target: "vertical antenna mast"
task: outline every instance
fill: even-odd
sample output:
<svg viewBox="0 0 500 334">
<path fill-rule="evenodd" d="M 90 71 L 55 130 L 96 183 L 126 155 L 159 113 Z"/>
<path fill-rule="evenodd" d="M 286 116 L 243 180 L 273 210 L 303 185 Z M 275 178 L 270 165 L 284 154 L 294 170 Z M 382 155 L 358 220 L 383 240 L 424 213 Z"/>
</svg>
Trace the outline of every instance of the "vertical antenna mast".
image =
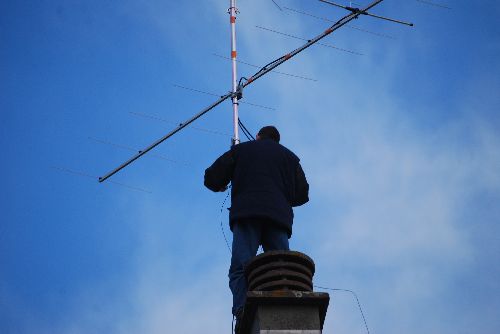
<svg viewBox="0 0 500 334">
<path fill-rule="evenodd" d="M 237 63 L 236 59 L 237 55 L 236 46 L 236 15 L 238 12 L 236 6 L 236 0 L 230 0 L 230 7 L 228 11 L 230 16 L 231 34 L 231 50 L 232 72 L 232 94 L 233 118 L 233 127 L 234 135 L 232 141 L 233 145 L 239 144 L 238 121 L 239 118 L 238 113 L 238 97 L 237 92 L 238 88 L 237 75 Z"/>
</svg>

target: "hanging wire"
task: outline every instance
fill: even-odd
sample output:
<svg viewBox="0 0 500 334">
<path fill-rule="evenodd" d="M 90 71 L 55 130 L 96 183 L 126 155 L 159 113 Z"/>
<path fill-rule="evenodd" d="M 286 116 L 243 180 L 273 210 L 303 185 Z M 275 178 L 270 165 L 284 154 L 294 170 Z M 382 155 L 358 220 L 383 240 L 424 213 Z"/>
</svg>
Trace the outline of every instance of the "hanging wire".
<svg viewBox="0 0 500 334">
<path fill-rule="evenodd" d="M 251 133 L 245 126 L 241 120 L 242 119 L 238 118 L 238 123 L 241 129 L 245 136 L 246 136 L 247 140 L 252 141 L 250 140 L 255 140 L 255 139 Z"/>
<path fill-rule="evenodd" d="M 248 135 L 243 129 L 241 126 L 240 122 L 238 120 L 238 124 L 240 125 L 240 128 L 247 139 L 249 141 L 251 141 L 251 139 Z"/>
<path fill-rule="evenodd" d="M 249 137 L 249 136 L 243 129 L 243 132 L 248 141 L 252 141 L 251 137 Z M 239 123 L 240 124 L 240 128 L 241 128 L 241 124 Z"/>
<path fill-rule="evenodd" d="M 257 28 L 271 32 L 288 37 L 304 41 L 310 41 L 310 40 L 296 36 L 289 34 L 281 32 L 271 29 L 260 26 L 254 26 Z M 326 44 L 318 42 L 317 44 L 326 47 L 332 48 L 337 50 L 340 51 L 356 55 L 358 55 L 362 56 L 363 54 L 356 51 L 354 51 L 337 47 L 329 44 Z"/>
<path fill-rule="evenodd" d="M 248 141 L 250 141 L 255 140 L 255 139 L 245 127 L 241 121 L 242 120 L 238 120 L 238 123 L 240 127 L 244 133 Z"/>
<path fill-rule="evenodd" d="M 315 289 L 316 288 L 333 291 L 337 291 L 348 292 L 352 294 L 355 298 L 357 302 L 365 327 L 367 332 L 367 334 L 371 334 L 370 333 L 364 314 L 362 309 L 361 304 L 357 295 L 354 291 L 347 289 L 331 288 L 314 285 Z"/>
<path fill-rule="evenodd" d="M 228 190 L 227 189 L 227 194 L 221 206 L 220 211 L 220 225 L 221 231 L 223 235 L 225 242 L 230 254 L 232 254 L 232 250 L 230 246 L 224 230 L 223 223 L 223 210 L 226 202 L 229 197 L 231 192 Z M 231 186 L 227 187 L 230 188 Z"/>
</svg>

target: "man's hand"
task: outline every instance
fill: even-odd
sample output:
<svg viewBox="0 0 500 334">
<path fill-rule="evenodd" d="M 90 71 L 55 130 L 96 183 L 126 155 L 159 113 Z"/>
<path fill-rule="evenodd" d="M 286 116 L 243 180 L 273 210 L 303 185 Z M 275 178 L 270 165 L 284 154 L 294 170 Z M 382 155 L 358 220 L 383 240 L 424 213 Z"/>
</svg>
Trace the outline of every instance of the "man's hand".
<svg viewBox="0 0 500 334">
<path fill-rule="evenodd" d="M 205 170 L 204 181 L 204 185 L 209 189 L 215 192 L 223 192 L 227 190 L 227 186 L 230 182 L 232 177 L 234 166 L 234 160 L 232 156 L 232 151 L 230 150 L 218 158 L 210 167 Z"/>
</svg>

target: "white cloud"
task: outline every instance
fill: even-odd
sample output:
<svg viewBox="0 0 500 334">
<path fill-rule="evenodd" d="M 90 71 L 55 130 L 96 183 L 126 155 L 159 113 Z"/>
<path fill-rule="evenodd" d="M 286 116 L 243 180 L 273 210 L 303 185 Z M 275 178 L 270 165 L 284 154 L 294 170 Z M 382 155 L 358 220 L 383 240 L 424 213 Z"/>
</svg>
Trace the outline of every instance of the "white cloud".
<svg viewBox="0 0 500 334">
<path fill-rule="evenodd" d="M 403 58 L 402 50 L 388 49 L 388 56 L 381 61 L 370 56 L 377 53 L 374 44 L 365 42 L 362 46 L 366 57 L 355 60 L 329 50 L 321 50 L 322 57 L 310 57 L 319 50 L 311 50 L 298 57 L 288 68 L 319 79 L 318 85 L 294 80 L 263 80 L 258 86 L 269 92 L 268 99 L 279 102 L 279 112 L 261 118 L 261 122 L 277 121 L 287 144 L 301 156 L 311 184 L 314 212 L 306 207 L 298 210 L 306 215 L 315 231 L 305 234 L 305 226 L 297 226 L 295 237 L 313 254 L 318 266 L 317 280 L 335 287 L 350 288 L 357 291 L 365 305 L 365 312 L 374 332 L 413 332 L 423 316 L 436 332 L 456 332 L 456 328 L 440 323 L 433 307 L 444 308 L 447 302 L 438 297 L 449 284 L 450 278 L 468 269 L 477 251 L 461 225 L 470 195 L 488 189 L 499 191 L 500 138 L 493 128 L 479 121 L 471 122 L 466 113 L 432 133 L 421 132 L 414 120 L 397 106 L 390 78 L 397 71 L 393 60 Z M 204 254 L 190 252 L 186 245 L 170 253 L 164 243 L 168 228 L 158 223 L 160 217 L 170 216 L 172 221 L 184 220 L 185 211 L 162 207 L 161 203 L 143 205 L 139 214 L 143 241 L 137 257 L 137 284 L 124 294 L 138 310 L 133 319 L 118 319 L 114 332 L 175 333 L 220 333 L 229 330 L 230 295 L 227 286 L 227 261 L 218 257 L 213 260 L 213 268 L 197 271 L 193 277 L 188 268 L 204 261 Z M 245 60 L 262 63 L 288 51 L 290 43 L 272 35 L 261 35 L 247 22 L 239 26 L 239 45 L 248 52 Z M 352 298 L 334 293 L 325 332 L 346 333 L 364 333 L 362 322 Z M 244 18 L 254 17 L 272 27 L 276 14 L 260 10 L 257 6 L 245 3 Z M 308 37 L 311 32 L 301 30 L 301 18 L 289 15 L 286 29 Z M 225 3 L 212 1 L 206 10 L 226 10 Z M 474 141 L 457 145 L 457 141 L 465 131 Z M 174 39 L 174 26 L 163 27 L 170 39 Z M 91 325 L 99 315 L 83 316 Z M 113 305 L 109 304 L 103 314 L 113 314 Z M 67 332 L 79 333 L 78 328 L 91 328 L 77 325 Z M 161 22 L 154 10 L 150 14 L 157 22 Z M 180 255 L 186 267 L 179 266 Z M 175 236 L 185 242 L 186 235 Z M 351 64 L 360 65 L 357 70 Z"/>
</svg>

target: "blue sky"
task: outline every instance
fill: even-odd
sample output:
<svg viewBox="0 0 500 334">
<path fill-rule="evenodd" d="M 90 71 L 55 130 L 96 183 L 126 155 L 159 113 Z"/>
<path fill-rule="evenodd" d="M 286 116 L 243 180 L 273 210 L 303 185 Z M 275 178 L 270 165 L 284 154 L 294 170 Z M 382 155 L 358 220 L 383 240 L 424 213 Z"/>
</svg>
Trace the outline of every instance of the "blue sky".
<svg viewBox="0 0 500 334">
<path fill-rule="evenodd" d="M 229 256 L 220 227 L 221 220 L 229 240 L 226 210 L 220 211 L 225 195 L 208 192 L 202 183 L 204 169 L 230 145 L 231 106 L 225 103 L 111 179 L 114 183 L 98 184 L 96 179 L 131 156 L 126 148 L 141 149 L 216 99 L 173 86 L 178 85 L 222 95 L 230 89 L 230 62 L 213 54 L 229 56 L 228 1 L 53 1 L 1 1 L 0 6 L 0 102 L 3 190 L 0 196 L 0 333 L 229 333 L 231 299 L 227 283 Z M 244 101 L 265 107 L 241 104 L 241 120 L 255 133 L 262 125 L 275 124 L 281 131 L 283 144 L 299 155 L 311 186 L 310 203 L 297 209 L 291 248 L 308 253 L 317 263 L 316 285 L 355 290 L 359 294 L 371 333 L 497 333 L 500 329 L 500 226 L 500 60 L 500 5 L 495 1 L 439 0 L 446 9 L 411 0 L 403 1 L 386 0 L 372 12 L 414 22 L 411 28 L 364 17 L 324 39 L 324 43 L 364 54 L 358 55 L 316 45 L 281 67 L 280 71 L 317 80 L 313 81 L 272 73 L 245 89 Z M 329 23 L 277 7 L 269 0 L 238 1 L 238 59 L 261 66 L 299 46 L 303 42 L 256 28 L 260 26 L 309 39 L 327 28 Z M 333 293 L 325 327 L 325 333 L 366 333 L 355 302 L 349 294 Z M 313 0 L 278 0 L 279 5 L 330 19 L 338 19 L 344 12 Z M 249 77 L 257 69 L 240 63 L 239 75 Z M 360 28 L 392 38 L 362 32 Z"/>
</svg>

